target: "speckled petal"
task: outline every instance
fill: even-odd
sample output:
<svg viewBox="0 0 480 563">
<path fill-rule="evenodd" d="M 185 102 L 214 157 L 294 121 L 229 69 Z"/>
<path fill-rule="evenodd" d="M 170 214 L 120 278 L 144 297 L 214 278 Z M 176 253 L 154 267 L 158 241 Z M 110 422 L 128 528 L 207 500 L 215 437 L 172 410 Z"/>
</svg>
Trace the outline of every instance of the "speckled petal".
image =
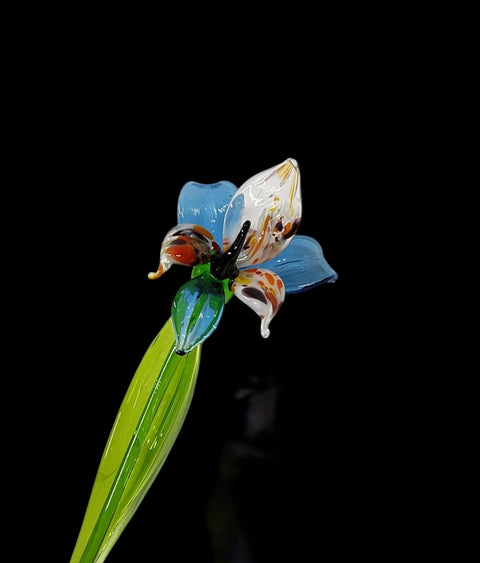
<svg viewBox="0 0 480 563">
<path fill-rule="evenodd" d="M 210 261 L 212 254 L 220 250 L 218 245 L 214 240 L 212 234 L 202 226 L 189 223 L 184 223 L 176 226 L 167 232 L 162 243 L 160 253 L 160 262 L 156 272 L 151 272 L 147 275 L 151 279 L 157 279 L 162 275 L 174 264 L 184 265 L 193 267 Z"/>
<path fill-rule="evenodd" d="M 226 181 L 222 181 L 211 184 L 207 184 L 189 181 L 182 188 L 179 195 L 177 210 L 177 219 L 179 223 L 194 223 L 202 225 L 211 232 L 214 238 L 221 246 L 224 216 L 229 203 L 237 190 L 236 186 L 230 182 Z"/>
<path fill-rule="evenodd" d="M 239 267 L 246 267 L 252 265 L 258 265 L 273 258 L 289 245 L 300 224 L 302 208 L 300 182 L 300 174 L 297 163 L 294 159 L 290 158 L 280 164 L 255 175 L 241 185 L 233 196 L 226 213 L 222 244 L 224 249 L 228 248 L 235 238 L 241 225 L 248 219 L 252 224 L 243 249 L 237 260 Z"/>
<path fill-rule="evenodd" d="M 318 241 L 311 237 L 302 235 L 296 235 L 289 246 L 275 258 L 264 263 L 261 266 L 267 268 L 280 275 L 284 283 L 286 293 L 297 293 L 317 286 L 324 283 L 331 283 L 336 281 L 338 277 L 337 272 L 331 268 L 325 259 L 322 248 Z"/>
<path fill-rule="evenodd" d="M 280 276 L 268 270 L 261 268 L 249 268 L 240 271 L 231 288 L 235 296 L 255 311 L 261 317 L 261 334 L 265 339 L 270 335 L 269 324 L 278 311 L 284 300 L 285 294 L 284 285 Z"/>
</svg>

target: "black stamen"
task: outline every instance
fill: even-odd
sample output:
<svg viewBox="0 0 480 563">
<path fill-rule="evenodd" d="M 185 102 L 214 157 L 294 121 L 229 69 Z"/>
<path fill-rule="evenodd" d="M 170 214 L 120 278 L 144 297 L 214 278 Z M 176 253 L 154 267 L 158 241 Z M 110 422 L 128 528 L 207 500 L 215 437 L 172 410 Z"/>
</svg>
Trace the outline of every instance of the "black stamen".
<svg viewBox="0 0 480 563">
<path fill-rule="evenodd" d="M 233 280 L 238 274 L 238 269 L 236 266 L 236 261 L 242 249 L 251 224 L 249 220 L 245 221 L 236 238 L 228 250 L 221 254 L 212 256 L 210 271 L 214 277 L 220 280 L 228 279 Z"/>
</svg>

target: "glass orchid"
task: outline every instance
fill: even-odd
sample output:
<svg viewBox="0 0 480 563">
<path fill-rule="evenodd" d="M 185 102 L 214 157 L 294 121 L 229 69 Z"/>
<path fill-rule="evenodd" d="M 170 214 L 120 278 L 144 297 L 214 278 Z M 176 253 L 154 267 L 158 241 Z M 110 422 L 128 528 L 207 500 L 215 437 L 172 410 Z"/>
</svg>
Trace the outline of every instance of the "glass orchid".
<svg viewBox="0 0 480 563">
<path fill-rule="evenodd" d="M 191 278 L 177 292 L 172 305 L 172 314 L 177 354 L 184 355 L 207 339 L 217 327 L 227 303 L 234 295 L 256 312 L 261 319 L 260 334 L 266 339 L 270 333 L 269 325 L 284 301 L 285 294 L 299 292 L 326 282 L 335 282 L 338 276 L 325 260 L 320 244 L 312 236 L 296 235 L 302 216 L 301 184 L 298 164 L 292 157 L 279 164 L 255 175 L 238 187 L 226 181 L 209 184 L 187 182 L 180 192 L 177 211 L 178 224 L 168 231 L 162 242 L 158 270 L 147 275 L 151 279 L 159 279 L 174 263 L 193 267 Z"/>
<path fill-rule="evenodd" d="M 312 237 L 297 234 L 302 214 L 299 169 L 296 160 L 289 158 L 280 164 L 255 175 L 238 187 L 226 181 L 209 184 L 187 182 L 180 191 L 177 212 L 178 225 L 168 231 L 161 245 L 158 270 L 149 274 L 150 279 L 160 278 L 173 264 L 192 266 L 191 278 L 181 286 L 173 300 L 171 318 L 167 320 L 146 351 L 133 377 L 118 411 L 101 458 L 70 563 L 103 563 L 135 513 L 171 451 L 187 415 L 193 396 L 199 371 L 202 344 L 217 327 L 227 303 L 234 295 L 255 311 L 261 319 L 260 330 L 263 337 L 269 337 L 269 325 L 283 303 L 286 294 L 300 292 L 326 282 L 335 282 L 338 276 L 325 260 L 320 244 Z"/>
</svg>

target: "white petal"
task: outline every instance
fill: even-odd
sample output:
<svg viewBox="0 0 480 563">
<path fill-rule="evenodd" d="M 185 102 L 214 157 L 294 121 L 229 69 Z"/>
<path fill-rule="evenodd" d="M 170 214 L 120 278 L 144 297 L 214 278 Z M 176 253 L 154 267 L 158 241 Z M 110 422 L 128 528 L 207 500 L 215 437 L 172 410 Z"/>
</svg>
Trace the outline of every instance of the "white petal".
<svg viewBox="0 0 480 563">
<path fill-rule="evenodd" d="M 261 319 L 261 334 L 265 339 L 270 335 L 269 324 L 278 311 L 284 300 L 285 296 L 284 284 L 278 275 L 268 270 L 259 268 L 249 268 L 245 270 L 241 270 L 239 274 L 232 285 L 232 290 L 237 297 L 257 313 Z"/>
<path fill-rule="evenodd" d="M 231 245 L 244 221 L 249 220 L 251 225 L 244 247 L 237 261 L 239 267 L 258 265 L 276 256 L 289 244 L 301 221 L 302 205 L 301 198 L 300 175 L 297 162 L 290 158 L 280 164 L 257 174 L 242 184 L 234 195 L 226 211 L 223 236 L 223 244 L 224 250 Z"/>
</svg>

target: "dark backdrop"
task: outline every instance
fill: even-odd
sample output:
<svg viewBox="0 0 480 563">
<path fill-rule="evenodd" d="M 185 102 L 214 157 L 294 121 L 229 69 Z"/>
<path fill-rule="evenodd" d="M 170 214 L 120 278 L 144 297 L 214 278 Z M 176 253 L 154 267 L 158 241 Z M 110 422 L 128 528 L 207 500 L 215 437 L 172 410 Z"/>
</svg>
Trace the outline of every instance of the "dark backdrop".
<svg viewBox="0 0 480 563">
<path fill-rule="evenodd" d="M 68 373 L 60 374 L 68 435 L 65 447 L 69 477 L 64 483 L 65 547 L 73 547 L 97 466 L 117 410 L 143 353 L 169 316 L 172 297 L 190 273 L 179 266 L 155 283 L 147 279 L 147 272 L 156 269 L 162 236 L 176 221 L 176 198 L 184 181 L 214 182 L 223 178 L 240 185 L 245 179 L 292 156 L 298 160 L 302 177 L 304 213 L 299 233 L 312 235 L 321 243 L 328 261 L 339 274 L 338 282 L 289 296 L 271 326 L 271 337 L 266 341 L 260 337 L 258 317 L 235 299 L 227 307 L 218 330 L 204 345 L 198 383 L 187 421 L 160 475 L 110 555 L 110 561 L 131 561 L 139 549 L 144 561 L 154 561 L 159 544 L 166 560 L 214 562 L 214 553 L 237 549 L 237 562 L 267 562 L 288 555 L 293 560 L 308 560 L 309 553 L 318 552 L 318 560 L 348 561 L 355 549 L 361 515 L 362 453 L 370 420 L 369 376 L 363 361 L 371 344 L 363 342 L 364 322 L 361 287 L 356 280 L 369 274 L 369 257 L 349 223 L 360 189 L 352 171 L 359 164 L 340 142 L 336 153 L 316 131 L 320 142 L 291 141 L 288 136 L 301 138 L 303 128 L 286 109 L 286 130 L 275 130 L 276 143 L 265 143 L 256 138 L 240 148 L 233 142 L 240 124 L 233 123 L 224 131 L 205 128 L 184 132 L 185 142 L 158 145 L 152 135 L 143 138 L 133 129 L 124 131 L 120 140 L 111 133 L 81 149 L 64 180 L 76 198 L 65 198 L 62 222 L 51 241 L 58 254 L 58 274 L 52 279 L 64 306 L 55 324 L 55 341 L 66 347 L 60 357 L 68 364 Z M 284 143 L 277 136 L 283 133 L 288 140 Z M 252 416 L 259 426 L 252 431 Z"/>
<path fill-rule="evenodd" d="M 329 263 L 339 274 L 338 282 L 288 297 L 272 325 L 269 340 L 260 338 L 258 316 L 238 301 L 229 302 L 217 332 L 205 343 L 194 400 L 181 433 L 159 476 L 109 556 L 108 562 L 147 561 L 261 563 L 279 560 L 340 562 L 353 561 L 373 549 L 377 537 L 366 525 L 371 481 L 378 469 L 370 455 L 375 432 L 384 409 L 377 362 L 378 344 L 370 329 L 378 323 L 371 295 L 383 273 L 372 244 L 372 208 L 385 177 L 387 108 L 378 101 L 377 79 L 353 53 L 346 53 L 341 64 L 313 62 L 308 71 L 294 70 L 293 61 L 277 60 L 239 84 L 234 73 L 227 80 L 200 72 L 196 62 L 176 76 L 126 57 L 97 61 L 90 69 L 61 65 L 61 79 L 41 74 L 49 95 L 32 110 L 30 144 L 37 149 L 30 165 L 40 179 L 27 202 L 35 218 L 34 252 L 25 255 L 25 269 L 36 273 L 23 281 L 36 308 L 32 318 L 39 324 L 42 342 L 36 361 L 46 375 L 48 401 L 42 423 L 43 467 L 48 484 L 40 493 L 39 503 L 59 515 L 54 524 L 59 561 L 67 562 L 75 544 L 100 458 L 118 409 L 135 370 L 149 344 L 169 317 L 173 296 L 190 272 L 175 266 L 161 280 L 149 281 L 146 273 L 156 269 L 162 237 L 176 222 L 176 200 L 183 183 L 228 180 L 239 186 L 251 176 L 292 156 L 300 165 L 304 211 L 299 233 L 317 238 Z"/>
</svg>

